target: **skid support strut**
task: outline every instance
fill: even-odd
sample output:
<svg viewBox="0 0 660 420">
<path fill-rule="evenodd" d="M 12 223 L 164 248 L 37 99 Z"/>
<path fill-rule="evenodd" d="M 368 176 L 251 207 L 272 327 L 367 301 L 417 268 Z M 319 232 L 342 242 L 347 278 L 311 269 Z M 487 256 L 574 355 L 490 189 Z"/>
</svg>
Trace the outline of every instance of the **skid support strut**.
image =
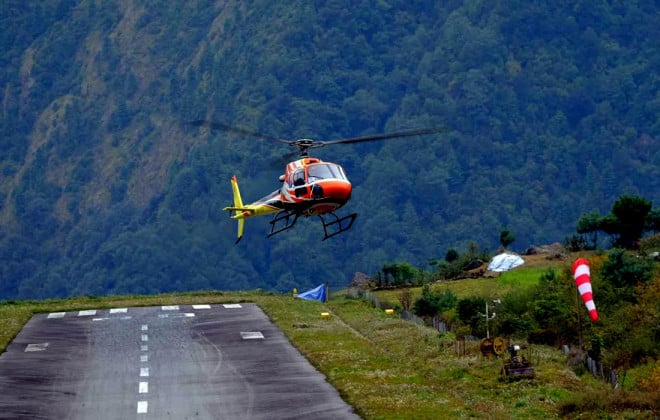
<svg viewBox="0 0 660 420">
<path fill-rule="evenodd" d="M 289 229 L 294 226 L 299 216 L 299 214 L 290 211 L 282 210 L 276 214 L 270 222 L 271 230 L 267 237 L 270 237 L 276 234 Z"/>
<path fill-rule="evenodd" d="M 324 236 L 323 240 L 325 240 L 336 235 L 337 235 L 350 229 L 357 216 L 356 212 L 340 218 L 333 212 L 329 213 L 325 213 L 334 217 L 334 220 L 327 222 L 321 214 L 319 217 L 322 221 L 324 230 Z M 330 227 L 331 232 L 329 233 L 327 232 Z"/>
</svg>

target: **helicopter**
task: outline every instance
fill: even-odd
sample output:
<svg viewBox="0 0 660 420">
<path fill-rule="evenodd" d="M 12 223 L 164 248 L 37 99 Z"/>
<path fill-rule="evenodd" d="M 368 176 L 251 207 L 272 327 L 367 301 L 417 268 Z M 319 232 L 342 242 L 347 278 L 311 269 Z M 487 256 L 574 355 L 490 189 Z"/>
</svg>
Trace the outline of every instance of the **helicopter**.
<svg viewBox="0 0 660 420">
<path fill-rule="evenodd" d="M 299 217 L 319 216 L 324 230 L 324 240 L 350 230 L 357 216 L 357 212 L 340 217 L 335 212 L 346 204 L 351 198 L 352 186 L 341 165 L 309 156 L 308 150 L 336 144 L 346 144 L 425 135 L 445 131 L 445 127 L 415 129 L 390 133 L 323 141 L 304 138 L 293 140 L 282 139 L 245 129 L 207 120 L 197 120 L 189 123 L 190 125 L 222 130 L 287 144 L 298 149 L 299 159 L 291 161 L 286 165 L 284 173 L 278 177 L 283 186 L 269 194 L 249 204 L 244 204 L 241 195 L 236 175 L 231 178 L 233 197 L 233 205 L 221 209 L 229 212 L 231 218 L 237 220 L 238 226 L 236 244 L 243 238 L 245 219 L 257 216 L 272 215 L 268 237 L 293 228 Z"/>
</svg>

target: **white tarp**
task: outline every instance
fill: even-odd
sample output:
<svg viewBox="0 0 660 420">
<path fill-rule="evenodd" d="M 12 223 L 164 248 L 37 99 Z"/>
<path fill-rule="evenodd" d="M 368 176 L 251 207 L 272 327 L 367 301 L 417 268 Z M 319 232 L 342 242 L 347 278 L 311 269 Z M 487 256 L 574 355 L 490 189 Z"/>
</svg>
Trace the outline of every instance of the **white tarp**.
<svg viewBox="0 0 660 420">
<path fill-rule="evenodd" d="M 524 260 L 519 256 L 511 254 L 503 253 L 494 257 L 491 261 L 488 266 L 488 271 L 500 272 L 504 272 L 524 264 Z"/>
</svg>

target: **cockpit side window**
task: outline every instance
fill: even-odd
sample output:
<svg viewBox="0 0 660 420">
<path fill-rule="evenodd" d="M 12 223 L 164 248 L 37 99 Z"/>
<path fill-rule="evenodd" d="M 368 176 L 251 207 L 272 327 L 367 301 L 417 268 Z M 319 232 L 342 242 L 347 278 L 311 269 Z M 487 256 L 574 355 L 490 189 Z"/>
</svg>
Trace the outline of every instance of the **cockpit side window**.
<svg viewBox="0 0 660 420">
<path fill-rule="evenodd" d="M 303 169 L 299 169 L 294 173 L 293 178 L 293 182 L 294 186 L 298 186 L 306 184 L 305 183 L 305 174 Z"/>
</svg>

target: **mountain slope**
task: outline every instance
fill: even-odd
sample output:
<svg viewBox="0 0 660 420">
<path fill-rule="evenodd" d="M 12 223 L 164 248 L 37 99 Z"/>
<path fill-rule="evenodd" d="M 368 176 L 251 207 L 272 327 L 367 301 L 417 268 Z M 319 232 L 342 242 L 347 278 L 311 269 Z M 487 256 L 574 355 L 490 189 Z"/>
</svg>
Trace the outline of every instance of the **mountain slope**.
<svg viewBox="0 0 660 420">
<path fill-rule="evenodd" d="M 0 11 L 3 24 L 0 79 L 2 88 L 0 186 L 0 296 L 12 298 L 208 289 L 261 288 L 283 290 L 329 281 L 334 286 L 346 285 L 355 271 L 375 271 L 388 261 L 406 260 L 418 265 L 472 241 L 492 250 L 503 226 L 515 233 L 517 247 L 559 241 L 573 233 L 578 216 L 593 209 L 605 214 L 618 195 L 639 194 L 657 204 L 660 199 L 660 169 L 657 65 L 658 7 L 644 4 L 611 5 L 593 1 L 574 5 L 544 5 L 513 1 L 430 4 L 421 1 L 241 2 L 79 1 L 26 4 L 8 0 Z M 322 243 L 319 222 L 303 219 L 294 230 L 266 240 L 267 220 L 248 221 L 244 242 L 234 247 L 234 225 L 218 210 L 231 201 L 229 178 L 237 174 L 245 200 L 256 199 L 277 188 L 282 166 L 272 169 L 270 163 L 290 151 L 257 139 L 187 126 L 184 122 L 203 117 L 279 137 L 329 139 L 415 127 L 446 125 L 448 134 L 372 144 L 320 149 L 319 157 L 343 164 L 355 187 L 350 209 L 360 214 L 352 231 Z"/>
</svg>

